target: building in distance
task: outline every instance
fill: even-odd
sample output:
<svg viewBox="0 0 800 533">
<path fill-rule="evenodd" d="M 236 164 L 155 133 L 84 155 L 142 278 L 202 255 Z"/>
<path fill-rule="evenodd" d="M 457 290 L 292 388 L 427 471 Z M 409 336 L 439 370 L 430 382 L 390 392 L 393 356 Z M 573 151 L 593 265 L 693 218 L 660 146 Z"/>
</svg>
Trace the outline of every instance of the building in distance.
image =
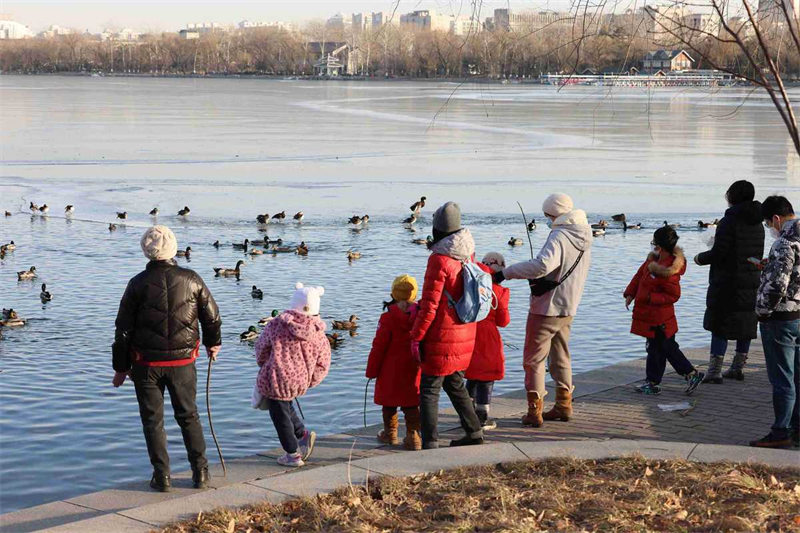
<svg viewBox="0 0 800 533">
<path fill-rule="evenodd" d="M 34 37 L 34 34 L 28 26 L 12 20 L 0 20 L 0 39 L 22 39 Z"/>
</svg>

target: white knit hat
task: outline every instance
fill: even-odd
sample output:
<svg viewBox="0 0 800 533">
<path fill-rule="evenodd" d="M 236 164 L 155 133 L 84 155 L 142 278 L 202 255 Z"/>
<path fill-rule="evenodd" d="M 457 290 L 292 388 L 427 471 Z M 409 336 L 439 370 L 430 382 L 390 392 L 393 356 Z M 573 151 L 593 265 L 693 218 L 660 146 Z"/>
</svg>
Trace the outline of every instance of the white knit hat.
<svg viewBox="0 0 800 533">
<path fill-rule="evenodd" d="M 289 309 L 297 311 L 305 314 L 311 316 L 319 315 L 320 305 L 320 299 L 324 292 L 324 287 L 304 287 L 303 283 L 298 282 L 295 286 L 295 291 L 290 302 Z"/>
<path fill-rule="evenodd" d="M 141 247 L 145 257 L 152 261 L 157 261 L 168 260 L 174 258 L 177 252 L 178 247 L 176 238 L 174 234 L 168 227 L 161 225 L 157 225 L 148 229 L 141 238 Z"/>
<path fill-rule="evenodd" d="M 543 203 L 542 209 L 544 214 L 556 217 L 572 212 L 574 207 L 571 197 L 562 193 L 555 193 L 547 197 Z"/>
</svg>

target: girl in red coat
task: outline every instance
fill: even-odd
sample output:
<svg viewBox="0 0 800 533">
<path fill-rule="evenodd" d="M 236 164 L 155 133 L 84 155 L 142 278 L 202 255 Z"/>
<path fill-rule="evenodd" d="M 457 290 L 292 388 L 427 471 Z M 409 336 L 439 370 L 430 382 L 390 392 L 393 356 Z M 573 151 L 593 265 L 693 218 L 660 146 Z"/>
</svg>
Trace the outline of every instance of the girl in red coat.
<svg viewBox="0 0 800 533">
<path fill-rule="evenodd" d="M 634 301 L 633 318 L 631 333 L 647 338 L 646 382 L 636 389 L 647 395 L 659 394 L 661 390 L 660 384 L 668 361 L 680 376 L 684 376 L 688 384 L 686 390 L 687 395 L 693 393 L 704 377 L 704 373 L 698 371 L 686 358 L 675 339 L 678 327 L 673 304 L 678 301 L 681 294 L 680 279 L 686 270 L 686 262 L 682 250 L 676 246 L 679 238 L 673 227 L 666 226 L 656 229 L 652 243 L 653 250 L 641 266 L 624 292 L 626 308 Z"/>
<path fill-rule="evenodd" d="M 506 327 L 510 321 L 510 317 L 508 309 L 509 301 L 509 289 L 504 287 L 497 283 L 493 283 L 493 289 L 496 307 L 490 310 L 488 316 L 477 324 L 475 346 L 470 364 L 465 374 L 468 392 L 475 404 L 476 413 L 484 431 L 496 428 L 496 423 L 488 417 L 494 381 L 504 379 L 504 361 L 503 342 L 498 329 Z M 491 252 L 486 254 L 479 265 L 481 269 L 488 273 L 501 271 L 506 267 L 504 258 L 499 252 Z"/>
<path fill-rule="evenodd" d="M 404 414 L 406 425 L 406 436 L 404 440 L 404 447 L 409 450 L 421 450 L 419 399 L 420 373 L 419 365 L 412 355 L 410 333 L 418 308 L 415 302 L 418 289 L 417 281 L 409 275 L 403 275 L 396 278 L 393 283 L 391 293 L 392 300 L 384 305 L 386 311 L 381 315 L 366 368 L 366 378 L 376 379 L 374 398 L 375 404 L 382 406 L 384 429 L 376 436 L 381 443 L 398 445 L 398 420 L 397 407 L 401 408 Z"/>
</svg>

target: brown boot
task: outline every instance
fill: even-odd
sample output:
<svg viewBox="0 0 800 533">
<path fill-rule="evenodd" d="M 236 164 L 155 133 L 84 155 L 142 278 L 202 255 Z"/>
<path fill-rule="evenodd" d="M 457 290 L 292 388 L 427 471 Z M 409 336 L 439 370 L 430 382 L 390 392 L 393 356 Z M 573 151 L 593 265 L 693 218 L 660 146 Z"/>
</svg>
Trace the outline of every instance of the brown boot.
<svg viewBox="0 0 800 533">
<path fill-rule="evenodd" d="M 522 417 L 522 422 L 523 426 L 541 427 L 543 424 L 542 410 L 543 412 L 543 399 L 544 395 L 541 395 L 537 392 L 528 391 L 527 393 L 528 409 L 527 414 Z"/>
<path fill-rule="evenodd" d="M 557 420 L 568 422 L 572 415 L 572 394 L 570 390 L 557 387 L 555 404 L 552 409 L 543 414 L 543 420 Z"/>
<path fill-rule="evenodd" d="M 421 450 L 422 446 L 421 435 L 420 437 L 421 421 L 419 407 L 412 407 L 410 408 L 403 408 L 403 410 L 406 426 L 406 436 L 403 443 L 405 449 L 414 451 Z"/>
<path fill-rule="evenodd" d="M 378 441 L 385 444 L 395 445 L 399 444 L 398 435 L 398 417 L 396 408 L 390 407 L 383 407 L 382 412 L 383 415 L 384 429 L 380 431 L 377 437 Z"/>
</svg>

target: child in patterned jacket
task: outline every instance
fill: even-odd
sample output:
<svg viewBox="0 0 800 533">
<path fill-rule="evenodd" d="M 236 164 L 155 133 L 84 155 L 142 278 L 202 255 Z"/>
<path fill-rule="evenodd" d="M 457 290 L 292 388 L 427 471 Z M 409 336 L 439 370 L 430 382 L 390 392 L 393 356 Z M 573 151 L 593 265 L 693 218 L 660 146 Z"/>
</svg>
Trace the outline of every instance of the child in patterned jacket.
<svg viewBox="0 0 800 533">
<path fill-rule="evenodd" d="M 302 283 L 297 283 L 289 308 L 268 323 L 255 345 L 256 361 L 260 368 L 256 384 L 256 392 L 264 398 L 282 446 L 286 454 L 278 459 L 278 463 L 284 466 L 301 467 L 311 454 L 316 436 L 313 431 L 308 431 L 297 415 L 292 403 L 296 398 L 305 394 L 308 389 L 320 384 L 329 371 L 331 356 L 330 344 L 325 335 L 326 324 L 319 318 L 320 298 L 324 293 L 323 287 L 304 287 Z"/>
</svg>

